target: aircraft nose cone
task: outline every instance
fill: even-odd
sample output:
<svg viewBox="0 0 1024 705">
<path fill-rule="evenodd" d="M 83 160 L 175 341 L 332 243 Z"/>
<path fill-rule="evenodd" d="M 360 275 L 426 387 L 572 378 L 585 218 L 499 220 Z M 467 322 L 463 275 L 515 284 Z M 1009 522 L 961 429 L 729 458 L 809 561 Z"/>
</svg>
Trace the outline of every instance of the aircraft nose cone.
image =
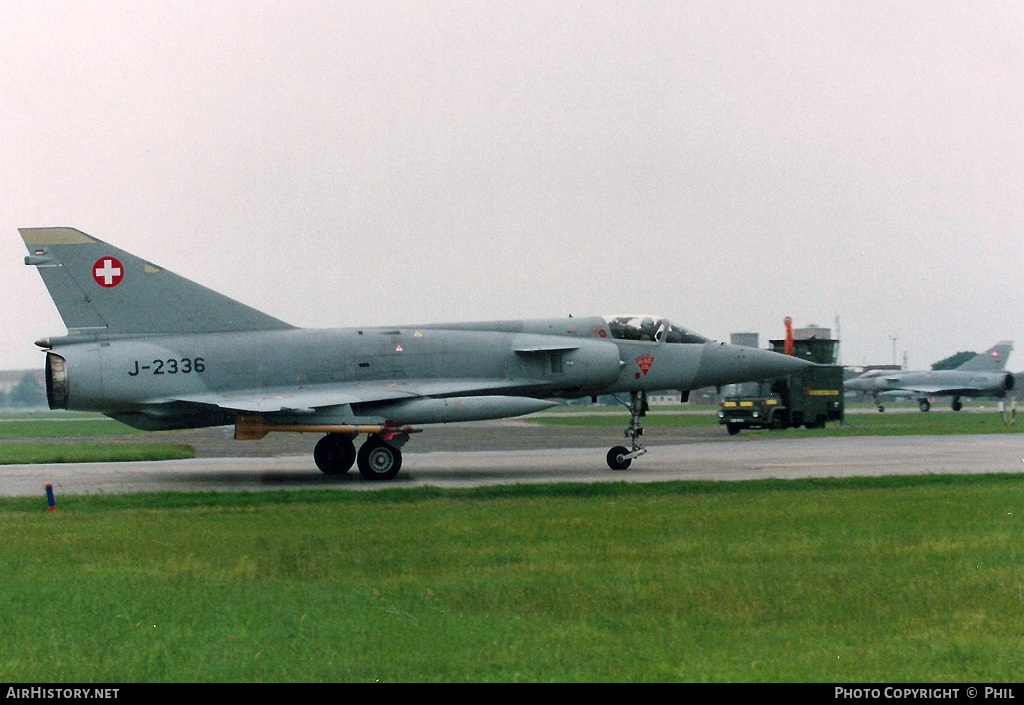
<svg viewBox="0 0 1024 705">
<path fill-rule="evenodd" d="M 720 343 L 706 343 L 693 387 L 714 386 L 751 381 L 758 381 L 788 375 L 813 365 L 813 363 L 791 356 L 760 349 Z"/>
</svg>

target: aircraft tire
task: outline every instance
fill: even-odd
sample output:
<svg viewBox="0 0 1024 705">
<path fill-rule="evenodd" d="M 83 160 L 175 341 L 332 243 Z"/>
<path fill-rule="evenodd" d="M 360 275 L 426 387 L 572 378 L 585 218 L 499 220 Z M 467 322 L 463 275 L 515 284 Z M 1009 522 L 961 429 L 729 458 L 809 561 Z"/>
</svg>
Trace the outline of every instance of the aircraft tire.
<svg viewBox="0 0 1024 705">
<path fill-rule="evenodd" d="M 729 435 L 736 435 L 740 433 L 742 428 L 740 424 L 731 423 L 726 424 Z"/>
<path fill-rule="evenodd" d="M 930 403 L 926 400 L 921 400 L 919 403 L 919 408 L 921 412 L 928 412 L 930 409 Z"/>
<path fill-rule="evenodd" d="M 314 449 L 314 460 L 318 468 L 327 475 L 338 476 L 345 474 L 352 466 L 356 458 L 355 448 L 351 439 L 345 436 L 334 434 L 328 434 L 318 441 Z"/>
<path fill-rule="evenodd" d="M 951 406 L 953 411 L 960 411 L 962 408 L 962 402 L 958 399 L 954 399 Z"/>
<path fill-rule="evenodd" d="M 627 455 L 630 451 L 626 448 L 622 446 L 615 446 L 610 449 L 606 457 L 607 463 L 612 470 L 625 470 L 631 465 L 631 459 L 623 459 L 623 456 Z"/>
<path fill-rule="evenodd" d="M 365 479 L 377 481 L 393 479 L 398 473 L 401 467 L 402 455 L 399 449 L 383 441 L 371 436 L 360 448 L 357 457 L 357 463 L 360 473 Z"/>
</svg>

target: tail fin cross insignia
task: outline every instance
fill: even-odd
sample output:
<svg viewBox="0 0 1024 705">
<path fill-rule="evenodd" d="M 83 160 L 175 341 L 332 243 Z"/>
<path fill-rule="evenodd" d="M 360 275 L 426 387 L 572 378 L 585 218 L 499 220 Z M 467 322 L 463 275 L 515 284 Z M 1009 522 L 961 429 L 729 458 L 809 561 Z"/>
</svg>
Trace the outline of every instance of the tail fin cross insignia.
<svg viewBox="0 0 1024 705">
<path fill-rule="evenodd" d="M 120 261 L 112 257 L 105 257 L 96 261 L 93 267 L 93 278 L 100 287 L 111 288 L 117 286 L 123 278 L 124 274 L 124 268 Z"/>
</svg>

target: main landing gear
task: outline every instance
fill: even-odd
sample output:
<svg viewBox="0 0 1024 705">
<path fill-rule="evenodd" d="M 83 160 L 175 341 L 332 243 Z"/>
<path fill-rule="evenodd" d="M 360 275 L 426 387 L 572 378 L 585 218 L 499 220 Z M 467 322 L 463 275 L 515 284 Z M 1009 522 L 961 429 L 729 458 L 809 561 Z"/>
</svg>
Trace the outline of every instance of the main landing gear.
<svg viewBox="0 0 1024 705">
<path fill-rule="evenodd" d="M 402 456 L 399 446 L 408 439 L 408 434 L 400 434 L 387 439 L 378 434 L 371 434 L 356 452 L 353 435 L 332 433 L 323 437 L 316 445 L 314 451 L 314 460 L 319 469 L 327 475 L 339 476 L 348 472 L 354 463 L 357 464 L 360 473 L 366 480 L 389 480 L 395 477 L 401 468 Z"/>
<path fill-rule="evenodd" d="M 639 420 L 645 416 L 649 408 L 645 391 L 635 391 L 631 392 L 630 403 L 621 402 L 630 412 L 631 416 L 629 426 L 623 434 L 630 439 L 630 448 L 619 446 L 612 447 L 607 454 L 607 463 L 612 470 L 626 470 L 630 465 L 632 460 L 647 452 L 639 439 L 643 434 L 643 429 Z"/>
</svg>

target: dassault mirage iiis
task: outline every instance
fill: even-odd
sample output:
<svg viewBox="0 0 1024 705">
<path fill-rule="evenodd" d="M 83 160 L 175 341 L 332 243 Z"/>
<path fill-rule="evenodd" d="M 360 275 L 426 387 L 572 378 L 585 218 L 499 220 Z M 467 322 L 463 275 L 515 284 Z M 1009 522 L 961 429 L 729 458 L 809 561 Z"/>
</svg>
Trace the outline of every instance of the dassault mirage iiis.
<svg viewBox="0 0 1024 705">
<path fill-rule="evenodd" d="M 811 363 L 768 351 L 716 343 L 656 316 L 620 316 L 342 329 L 299 329 L 69 227 L 19 229 L 29 252 L 25 264 L 36 266 L 68 330 L 68 335 L 37 342 L 47 351 L 45 365 L 46 390 L 50 408 L 98 411 L 138 429 L 159 430 L 234 425 L 236 439 L 259 439 L 271 431 L 324 433 L 313 454 L 317 466 L 326 474 L 343 474 L 355 464 L 367 479 L 389 479 L 399 473 L 401 450 L 417 425 L 513 417 L 555 406 L 560 399 L 620 393 L 629 395 L 628 447 L 615 445 L 606 456 L 610 468 L 623 469 L 645 452 L 641 440 L 648 391 L 694 388 L 779 377 Z M 367 436 L 357 452 L 354 441 L 360 434 Z"/>
<path fill-rule="evenodd" d="M 911 371 L 889 370 L 871 370 L 843 383 L 846 389 L 870 393 L 879 411 L 884 411 L 883 398 L 917 398 L 922 413 L 930 410 L 930 397 L 943 396 L 952 397 L 951 409 L 958 412 L 962 407 L 961 396 L 1004 397 L 1014 386 L 1014 376 L 1004 370 L 1013 346 L 1012 341 L 1001 341 L 984 352 L 976 355 L 953 370 Z"/>
</svg>

